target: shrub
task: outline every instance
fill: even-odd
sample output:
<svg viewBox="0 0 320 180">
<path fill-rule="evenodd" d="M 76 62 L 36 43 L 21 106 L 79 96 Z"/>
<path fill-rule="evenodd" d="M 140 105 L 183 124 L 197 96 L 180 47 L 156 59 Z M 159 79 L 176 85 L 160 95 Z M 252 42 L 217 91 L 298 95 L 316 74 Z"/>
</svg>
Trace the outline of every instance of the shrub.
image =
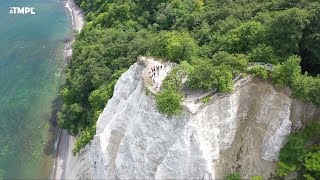
<svg viewBox="0 0 320 180">
<path fill-rule="evenodd" d="M 289 165 L 281 161 L 278 161 L 278 167 L 277 172 L 278 176 L 282 177 L 286 176 L 288 172 L 296 170 L 296 166 L 294 165 Z"/>
<path fill-rule="evenodd" d="M 305 160 L 305 166 L 308 171 L 315 171 L 320 172 L 320 150 L 319 150 L 315 152 L 310 152 L 306 155 Z"/>
<path fill-rule="evenodd" d="M 277 65 L 273 70 L 271 75 L 273 79 L 274 83 L 281 85 L 287 85 L 291 86 L 292 85 L 295 78 L 300 75 L 301 71 L 300 63 L 301 59 L 299 57 L 295 56 L 290 56 L 287 61 L 283 62 L 281 65 Z"/>
<path fill-rule="evenodd" d="M 87 128 L 80 133 L 77 138 L 75 144 L 75 146 L 72 152 L 73 152 L 74 156 L 77 152 L 79 152 L 80 149 L 86 146 L 86 144 L 88 144 L 92 139 L 95 133 L 96 128 L 95 127 L 94 125 L 93 127 L 89 128 Z"/>
<path fill-rule="evenodd" d="M 211 101 L 212 100 L 212 96 L 208 96 L 202 99 L 203 104 L 204 103 L 207 103 Z"/>
<path fill-rule="evenodd" d="M 239 172 L 234 172 L 236 173 L 231 173 L 226 176 L 225 179 L 228 180 L 241 180 L 241 177 Z"/>
<path fill-rule="evenodd" d="M 275 54 L 272 48 L 273 47 L 267 46 L 264 44 L 260 44 L 248 54 L 248 58 L 251 62 L 255 62 L 257 61 L 266 63 L 270 63 L 274 64 L 278 62 L 279 60 L 277 56 Z"/>
<path fill-rule="evenodd" d="M 255 76 L 259 77 L 263 79 L 267 79 L 268 75 L 268 71 L 265 66 L 257 65 L 258 66 L 254 66 L 248 69 L 247 72 L 253 74 L 253 76 Z"/>
<path fill-rule="evenodd" d="M 220 92 L 231 92 L 233 89 L 233 79 L 232 81 L 233 76 L 231 70 L 227 67 L 223 65 L 219 66 L 215 66 L 210 63 L 206 62 L 204 62 L 198 65 L 197 66 L 196 64 L 193 70 L 190 74 L 187 84 L 189 88 L 194 89 L 198 89 L 211 90 L 215 88 Z"/>
<path fill-rule="evenodd" d="M 286 143 L 281 149 L 279 154 L 279 158 L 277 174 L 281 177 L 286 176 L 288 172 L 296 170 L 303 170 L 303 171 L 307 170 L 310 176 L 312 175 L 320 179 L 320 148 L 317 146 L 310 146 L 310 141 L 314 141 L 314 138 L 318 138 L 320 134 L 320 123 L 314 122 L 302 130 L 296 133 L 290 134 Z"/>
<path fill-rule="evenodd" d="M 159 110 L 161 112 L 170 116 L 177 115 L 182 112 L 181 100 L 182 102 L 182 94 L 178 93 L 171 89 L 166 89 L 161 92 L 157 94 L 156 99 L 156 103 Z"/>
<path fill-rule="evenodd" d="M 252 180 L 261 180 L 265 179 L 261 176 L 257 175 L 255 176 L 253 176 L 249 179 Z"/>
</svg>

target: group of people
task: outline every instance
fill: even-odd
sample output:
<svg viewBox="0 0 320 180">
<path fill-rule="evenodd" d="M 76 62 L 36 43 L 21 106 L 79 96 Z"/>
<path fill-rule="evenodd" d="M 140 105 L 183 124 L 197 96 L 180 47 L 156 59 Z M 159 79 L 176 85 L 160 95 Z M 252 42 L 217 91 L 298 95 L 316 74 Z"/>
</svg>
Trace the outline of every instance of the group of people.
<svg viewBox="0 0 320 180">
<path fill-rule="evenodd" d="M 152 85 L 152 87 L 153 87 L 157 90 L 159 87 L 159 82 L 157 82 L 155 81 L 155 77 L 158 77 L 160 73 L 160 70 L 164 68 L 164 66 L 162 65 L 155 65 L 157 66 L 152 66 L 151 69 Z"/>
<path fill-rule="evenodd" d="M 158 65 L 151 67 L 151 74 L 152 72 L 151 76 L 154 77 L 159 76 L 159 72 L 163 67 L 163 65 Z"/>
</svg>

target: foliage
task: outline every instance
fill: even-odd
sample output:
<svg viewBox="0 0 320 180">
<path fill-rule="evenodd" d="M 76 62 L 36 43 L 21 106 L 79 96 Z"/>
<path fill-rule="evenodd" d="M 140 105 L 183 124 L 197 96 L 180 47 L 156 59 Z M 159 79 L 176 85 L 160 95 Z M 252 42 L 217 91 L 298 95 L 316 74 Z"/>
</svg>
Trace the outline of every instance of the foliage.
<svg viewBox="0 0 320 180">
<path fill-rule="evenodd" d="M 87 128 L 81 132 L 76 140 L 74 149 L 73 150 L 73 154 L 75 155 L 81 148 L 85 147 L 85 145 L 89 143 L 93 137 L 95 133 L 95 127 L 90 127 L 92 128 Z"/>
<path fill-rule="evenodd" d="M 179 92 L 181 90 L 182 86 L 181 78 L 177 73 L 177 69 L 173 69 L 175 70 L 172 70 L 168 76 L 164 79 L 162 84 L 161 87 L 162 90 L 172 90 L 174 92 Z"/>
<path fill-rule="evenodd" d="M 283 62 L 281 65 L 277 65 L 274 69 L 272 73 L 272 76 L 273 80 L 276 84 L 283 85 L 289 85 L 289 86 L 293 84 L 295 78 L 301 73 L 300 62 L 300 58 L 296 56 L 290 56 L 287 61 Z"/>
<path fill-rule="evenodd" d="M 263 79 L 267 79 L 268 77 L 268 71 L 266 67 L 265 66 L 257 65 L 258 66 L 254 66 L 248 69 L 247 71 L 255 76 L 259 77 Z"/>
<path fill-rule="evenodd" d="M 228 180 L 241 180 L 241 177 L 239 172 L 234 172 L 236 173 L 231 173 L 226 176 L 225 179 Z"/>
<path fill-rule="evenodd" d="M 204 103 L 207 103 L 211 101 L 212 99 L 212 97 L 210 96 L 208 96 L 202 99 L 203 104 Z"/>
<path fill-rule="evenodd" d="M 218 52 L 214 54 L 211 61 L 212 61 L 213 65 L 218 66 L 222 65 L 228 67 L 228 69 L 232 69 L 233 75 L 236 75 L 243 71 L 248 65 L 248 61 L 244 55 L 242 54 L 233 55 L 228 53 L 224 51 L 218 51 Z"/>
<path fill-rule="evenodd" d="M 168 34 L 167 45 L 166 50 L 167 58 L 173 61 L 179 62 L 185 60 L 187 60 L 195 56 L 196 52 L 196 46 L 197 46 L 194 40 L 189 34 L 185 32 L 179 33 L 175 31 L 172 32 Z"/>
<path fill-rule="evenodd" d="M 279 59 L 275 54 L 273 48 L 264 44 L 258 44 L 249 54 L 248 52 L 248 57 L 249 61 L 254 62 L 260 62 L 276 64 L 279 60 Z"/>
<path fill-rule="evenodd" d="M 310 152 L 306 155 L 305 160 L 305 166 L 308 171 L 315 171 L 320 172 L 320 151 L 316 151 L 318 152 Z"/>
<path fill-rule="evenodd" d="M 295 56 L 290 56 L 287 61 L 283 62 L 281 65 L 277 65 L 273 70 L 271 74 L 271 76 L 273 80 L 276 84 L 283 85 L 289 85 L 292 89 L 295 96 L 298 97 L 303 100 L 308 101 L 314 102 L 315 104 L 320 105 L 320 91 L 317 90 L 320 88 L 320 78 L 318 77 L 314 77 L 306 75 L 308 74 L 303 75 L 301 74 L 301 70 L 300 63 L 301 59 L 299 57 Z"/>
<path fill-rule="evenodd" d="M 199 61 L 195 66 L 194 64 L 194 69 L 191 71 L 187 84 L 189 88 L 194 89 L 202 89 L 211 90 L 215 88 L 220 92 L 231 92 L 233 89 L 233 82 L 232 77 L 233 79 L 232 71 L 225 65 L 220 65 L 216 66 L 212 63 L 204 61 Z"/>
<path fill-rule="evenodd" d="M 257 175 L 255 176 L 253 176 L 249 179 L 252 180 L 261 180 L 265 179 L 261 176 Z"/>
<path fill-rule="evenodd" d="M 320 105 L 320 91 L 318 91 L 320 87 L 320 78 L 306 75 L 298 75 L 294 80 L 292 86 L 291 86 L 293 90 L 294 95 L 298 97 L 303 100 L 315 103 L 315 104 Z"/>
<path fill-rule="evenodd" d="M 299 41 L 301 40 L 303 33 L 303 29 L 309 24 L 308 15 L 306 11 L 298 8 L 292 8 L 285 10 L 276 12 L 272 20 L 268 23 L 267 32 L 268 42 L 274 49 L 276 53 L 280 56 L 285 58 L 292 54 L 297 53 L 299 48 L 298 47 Z M 286 28 L 279 28 L 284 27 Z"/>
<path fill-rule="evenodd" d="M 246 53 L 253 49 L 258 45 L 256 44 L 263 43 L 264 41 L 264 36 L 265 27 L 259 22 L 253 21 L 249 21 L 243 23 L 238 27 L 227 32 L 226 35 L 221 37 L 220 43 L 222 47 L 220 48 L 227 51 L 231 53 Z"/>
<path fill-rule="evenodd" d="M 319 164 L 320 150 L 319 146 L 313 146 L 312 143 L 314 140 L 314 138 L 318 138 L 320 134 L 320 123 L 313 122 L 307 126 L 307 127 L 300 131 L 289 135 L 286 144 L 281 149 L 279 155 L 278 169 L 277 174 L 281 177 L 286 176 L 288 172 L 296 170 L 301 171 L 306 171 L 309 173 L 305 175 L 311 178 L 313 174 L 313 176 L 319 178 L 320 173 Z"/>
<path fill-rule="evenodd" d="M 171 71 L 163 81 L 162 85 L 161 86 L 161 90 L 156 96 L 156 101 L 157 107 L 159 111 L 170 116 L 177 115 L 181 113 L 182 109 L 181 100 L 182 102 L 183 95 L 181 92 L 182 86 L 183 86 L 182 82 L 182 78 L 183 76 L 187 76 L 190 65 L 186 62 L 182 62 L 182 64 L 172 69 Z"/>
<path fill-rule="evenodd" d="M 282 147 L 281 152 L 279 156 L 279 160 L 285 162 L 289 165 L 296 165 L 300 166 L 303 161 L 303 158 L 306 152 L 305 151 L 305 142 L 303 138 L 302 138 L 300 134 L 293 134 L 289 136 L 287 142 L 283 148 Z"/>
<path fill-rule="evenodd" d="M 296 170 L 296 166 L 294 165 L 286 164 L 285 162 L 279 161 L 278 164 L 278 168 L 277 172 L 278 176 L 282 177 L 287 176 L 287 174 L 288 172 Z"/>
<path fill-rule="evenodd" d="M 182 112 L 182 108 L 181 104 L 182 96 L 180 93 L 178 93 L 171 89 L 166 89 L 161 92 L 157 94 L 156 99 L 156 103 L 159 110 L 161 112 L 170 116 L 176 115 Z"/>
<path fill-rule="evenodd" d="M 308 180 L 316 180 L 309 174 L 304 174 L 304 177 Z"/>
</svg>

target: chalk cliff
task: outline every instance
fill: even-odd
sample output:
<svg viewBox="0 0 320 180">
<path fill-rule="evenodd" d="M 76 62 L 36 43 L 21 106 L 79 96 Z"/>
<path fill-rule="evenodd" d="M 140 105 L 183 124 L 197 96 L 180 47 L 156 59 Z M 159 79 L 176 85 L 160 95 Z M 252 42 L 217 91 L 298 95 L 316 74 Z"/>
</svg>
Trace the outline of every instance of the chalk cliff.
<svg viewBox="0 0 320 180">
<path fill-rule="evenodd" d="M 159 179 L 163 178 L 194 179 L 204 178 L 209 179 L 223 178 L 225 174 L 238 170 L 243 178 L 249 178 L 253 175 L 261 175 L 266 178 L 271 176 L 275 171 L 278 153 L 286 138 L 290 132 L 303 126 L 310 120 L 319 115 L 319 110 L 314 105 L 303 103 L 290 97 L 290 92 L 275 89 L 271 84 L 247 77 L 238 81 L 233 94 L 216 94 L 210 102 L 199 105 L 198 111 L 193 113 L 185 108 L 181 116 L 169 117 L 158 112 L 154 97 L 146 92 L 142 72 L 145 68 L 144 63 L 135 63 L 130 69 L 121 76 L 115 87 L 113 96 L 109 101 L 98 119 L 96 135 L 90 144 L 85 147 L 78 155 L 72 158 L 71 163 L 67 165 L 68 171 L 66 178 L 88 179 L 115 178 L 125 179 L 130 178 Z"/>
</svg>

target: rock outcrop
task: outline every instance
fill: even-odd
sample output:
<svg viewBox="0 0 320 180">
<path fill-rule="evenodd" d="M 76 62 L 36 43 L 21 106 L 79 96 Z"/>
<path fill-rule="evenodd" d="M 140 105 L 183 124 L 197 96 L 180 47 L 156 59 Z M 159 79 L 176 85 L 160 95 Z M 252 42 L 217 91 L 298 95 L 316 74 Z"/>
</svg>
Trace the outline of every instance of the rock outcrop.
<svg viewBox="0 0 320 180">
<path fill-rule="evenodd" d="M 68 171 L 67 178 L 86 179 L 127 179 L 131 178 L 144 179 L 218 179 L 230 172 L 239 171 L 243 178 L 249 178 L 253 175 L 261 175 L 267 178 L 275 172 L 277 156 L 288 134 L 306 124 L 310 120 L 319 115 L 319 110 L 314 105 L 303 103 L 290 97 L 287 92 L 276 90 L 271 84 L 247 77 L 244 81 L 240 81 L 233 94 L 214 95 L 211 101 L 200 106 L 197 112 L 192 113 L 185 108 L 181 116 L 169 117 L 158 112 L 154 97 L 146 93 L 142 73 L 145 67 L 142 63 L 136 63 L 119 78 L 114 90 L 114 94 L 101 114 L 97 123 L 97 132 L 92 142 L 88 145 L 73 159 L 72 164 L 67 165 Z"/>
</svg>

